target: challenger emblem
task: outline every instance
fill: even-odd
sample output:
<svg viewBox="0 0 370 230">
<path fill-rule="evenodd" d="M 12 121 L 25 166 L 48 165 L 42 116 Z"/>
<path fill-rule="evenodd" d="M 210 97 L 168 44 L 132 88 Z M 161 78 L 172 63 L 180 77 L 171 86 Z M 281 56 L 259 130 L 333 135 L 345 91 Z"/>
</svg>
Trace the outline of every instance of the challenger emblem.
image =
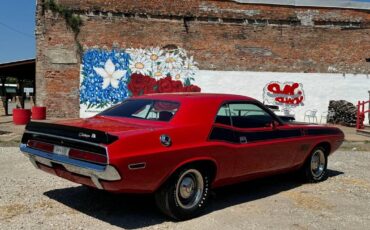
<svg viewBox="0 0 370 230">
<path fill-rule="evenodd" d="M 90 138 L 90 135 L 86 133 L 81 133 L 83 132 L 79 133 L 78 134 L 79 137 Z M 95 134 L 94 135 L 95 137 Z M 92 135 L 91 134 L 91 136 L 92 136 Z"/>
</svg>

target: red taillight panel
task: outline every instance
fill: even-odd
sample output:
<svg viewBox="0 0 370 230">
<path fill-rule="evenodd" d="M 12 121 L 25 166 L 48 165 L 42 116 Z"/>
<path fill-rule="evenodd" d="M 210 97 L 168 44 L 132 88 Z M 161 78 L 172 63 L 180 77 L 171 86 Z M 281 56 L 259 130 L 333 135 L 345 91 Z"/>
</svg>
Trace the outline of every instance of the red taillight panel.
<svg viewBox="0 0 370 230">
<path fill-rule="evenodd" d="M 99 154 L 88 152 L 82 150 L 74 149 L 70 149 L 69 153 L 69 157 L 71 158 L 93 162 L 102 164 L 106 164 L 107 162 L 107 157 Z"/>
<path fill-rule="evenodd" d="M 70 159 L 71 158 L 80 160 L 87 161 L 100 164 L 107 164 L 107 157 L 103 155 L 96 153 L 86 151 L 72 148 L 70 148 L 68 155 Z M 54 145 L 52 144 L 36 140 L 28 140 L 27 145 L 31 148 L 32 148 L 51 153 L 55 152 L 54 151 Z"/>
<path fill-rule="evenodd" d="M 32 148 L 37 149 L 48 152 L 53 152 L 54 145 L 52 144 L 47 143 L 39 141 L 32 140 L 28 140 L 27 145 Z"/>
</svg>

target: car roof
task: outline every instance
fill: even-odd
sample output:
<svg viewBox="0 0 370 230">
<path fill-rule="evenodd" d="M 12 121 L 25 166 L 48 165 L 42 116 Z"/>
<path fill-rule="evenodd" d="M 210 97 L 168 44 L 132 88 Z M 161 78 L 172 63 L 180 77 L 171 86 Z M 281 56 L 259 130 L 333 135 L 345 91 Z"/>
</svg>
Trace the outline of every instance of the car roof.
<svg viewBox="0 0 370 230">
<path fill-rule="evenodd" d="M 160 94 L 149 94 L 141 96 L 134 97 L 132 98 L 140 99 L 138 98 L 147 99 L 168 100 L 184 101 L 201 99 L 203 100 L 207 99 L 211 101 L 229 101 L 248 100 L 252 100 L 254 101 L 255 99 L 250 97 L 239 95 L 230 94 L 210 93 L 162 93 Z"/>
<path fill-rule="evenodd" d="M 232 101 L 255 101 L 255 99 L 249 97 L 238 95 L 226 94 L 204 93 L 165 93 L 161 94 L 150 94 L 142 96 L 133 97 L 128 100 L 145 99 L 158 100 L 179 102 L 181 105 L 179 110 L 171 121 L 172 124 L 192 124 L 198 123 L 212 125 L 215 117 L 220 106 L 223 102 Z"/>
</svg>

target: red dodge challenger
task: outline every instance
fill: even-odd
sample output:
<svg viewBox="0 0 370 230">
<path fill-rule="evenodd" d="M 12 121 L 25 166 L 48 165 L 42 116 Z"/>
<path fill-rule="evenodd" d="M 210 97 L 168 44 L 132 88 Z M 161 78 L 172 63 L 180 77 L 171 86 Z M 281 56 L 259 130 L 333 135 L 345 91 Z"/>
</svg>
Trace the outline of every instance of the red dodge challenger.
<svg viewBox="0 0 370 230">
<path fill-rule="evenodd" d="M 283 122 L 272 112 L 258 101 L 248 97 L 235 95 L 188 93 L 186 94 L 163 94 L 149 95 L 131 98 L 91 118 L 70 120 L 56 123 L 45 123 L 31 122 L 27 125 L 20 147 L 36 168 L 80 184 L 117 193 L 154 193 L 158 207 L 166 214 L 173 218 L 181 220 L 192 218 L 203 210 L 208 200 L 210 189 L 247 180 L 289 171 L 300 170 L 308 182 L 316 182 L 326 179 L 328 156 L 339 148 L 344 139 L 344 135 L 342 131 L 334 127 Z"/>
</svg>

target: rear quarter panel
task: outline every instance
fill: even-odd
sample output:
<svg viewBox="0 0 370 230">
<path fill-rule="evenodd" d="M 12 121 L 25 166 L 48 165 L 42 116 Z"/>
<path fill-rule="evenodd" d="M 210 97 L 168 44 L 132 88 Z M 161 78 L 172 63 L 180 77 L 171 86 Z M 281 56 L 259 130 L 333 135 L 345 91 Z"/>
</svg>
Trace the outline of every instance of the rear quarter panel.
<svg viewBox="0 0 370 230">
<path fill-rule="evenodd" d="M 305 161 L 310 155 L 314 148 L 320 145 L 326 144 L 329 145 L 330 149 L 328 154 L 330 155 L 338 149 L 344 140 L 344 133 L 339 129 L 335 127 L 321 126 L 302 126 L 304 134 L 300 141 L 301 148 L 296 157 L 294 161 L 294 164 L 299 166 L 303 165 Z"/>
<path fill-rule="evenodd" d="M 119 171 L 123 179 L 110 185 L 114 190 L 128 192 L 153 192 L 177 169 L 183 165 L 190 162 L 202 160 L 207 160 L 212 161 L 216 165 L 218 174 L 216 175 L 217 179 L 231 177 L 234 163 L 231 154 L 232 149 L 222 144 L 215 144 L 206 141 L 209 133 L 210 126 L 206 124 L 175 126 L 151 130 L 150 132 L 135 133 L 134 135 L 124 135 L 120 137 L 120 140 L 108 147 L 110 164 L 114 165 Z M 160 141 L 160 135 L 163 134 L 170 136 L 172 140 L 172 145 L 168 147 L 163 146 Z M 146 169 L 130 170 L 128 165 L 137 163 L 146 163 Z"/>
</svg>

